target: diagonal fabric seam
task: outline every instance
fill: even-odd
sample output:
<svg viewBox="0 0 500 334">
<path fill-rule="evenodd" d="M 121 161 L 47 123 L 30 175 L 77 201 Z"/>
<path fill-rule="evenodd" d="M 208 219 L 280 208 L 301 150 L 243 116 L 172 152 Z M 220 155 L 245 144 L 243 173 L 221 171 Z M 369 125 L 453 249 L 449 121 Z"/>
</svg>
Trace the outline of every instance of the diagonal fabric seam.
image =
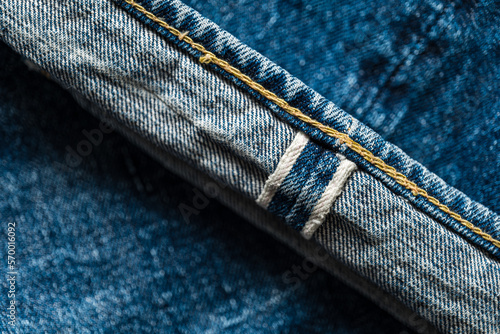
<svg viewBox="0 0 500 334">
<path fill-rule="evenodd" d="M 357 168 L 356 164 L 347 159 L 343 155 L 337 154 L 341 162 L 325 190 L 312 212 L 309 219 L 305 224 L 301 232 L 301 233 L 306 239 L 310 239 L 314 233 L 323 223 L 333 204 L 343 191 L 348 180 L 352 174 Z"/>
<path fill-rule="evenodd" d="M 249 87 L 273 103 L 292 116 L 309 125 L 319 130 L 329 136 L 337 139 L 372 165 L 380 170 L 411 192 L 416 197 L 421 196 L 431 203 L 477 235 L 496 246 L 500 250 L 500 241 L 496 239 L 473 224 L 429 194 L 415 183 L 411 181 L 404 175 L 352 139 L 346 134 L 327 126 L 320 122 L 310 117 L 297 108 L 293 107 L 286 101 L 256 82 L 236 68 L 231 65 L 227 62 L 219 58 L 213 53 L 205 49 L 203 45 L 195 42 L 188 34 L 188 32 L 181 32 L 147 10 L 138 3 L 133 0 L 122 0 L 154 22 L 167 30 L 182 41 L 188 44 L 194 49 L 204 54 L 199 59 L 200 63 L 205 64 L 213 63 L 228 73 L 234 76 Z"/>
<path fill-rule="evenodd" d="M 256 201 L 259 205 L 266 209 L 287 175 L 288 175 L 295 164 L 305 146 L 309 143 L 309 138 L 304 133 L 299 131 L 294 140 L 287 149 L 281 158 L 274 172 L 269 177 L 264 186 L 264 188 Z"/>
</svg>

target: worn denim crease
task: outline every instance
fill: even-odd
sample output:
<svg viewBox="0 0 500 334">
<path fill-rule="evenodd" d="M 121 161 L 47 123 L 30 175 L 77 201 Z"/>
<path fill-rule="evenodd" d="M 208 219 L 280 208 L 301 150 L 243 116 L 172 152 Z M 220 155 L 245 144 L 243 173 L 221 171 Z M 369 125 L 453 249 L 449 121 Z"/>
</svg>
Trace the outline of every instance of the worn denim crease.
<svg viewBox="0 0 500 334">
<path fill-rule="evenodd" d="M 123 0 L 148 18 L 166 29 L 181 40 L 189 44 L 190 46 L 203 54 L 198 60 L 204 64 L 213 63 L 228 73 L 236 77 L 251 88 L 290 114 L 303 122 L 320 130 L 329 136 L 337 138 L 362 157 L 404 187 L 412 192 L 415 197 L 420 196 L 424 198 L 470 230 L 485 240 L 490 242 L 498 248 L 500 248 L 500 241 L 493 238 L 490 234 L 486 233 L 476 226 L 442 203 L 436 198 L 429 194 L 393 167 L 388 165 L 381 159 L 352 139 L 348 135 L 330 127 L 312 118 L 305 114 L 297 108 L 293 107 L 286 101 L 256 82 L 236 68 L 231 65 L 227 62 L 219 58 L 213 53 L 206 50 L 204 46 L 196 42 L 189 36 L 189 32 L 182 32 L 173 27 L 149 11 L 133 0 Z"/>
<path fill-rule="evenodd" d="M 148 152 L 171 169 L 197 185 L 195 176 L 205 174 L 246 199 L 244 208 L 230 201 L 229 206 L 274 234 L 265 221 L 253 216 L 252 208 L 270 217 L 273 209 L 279 213 L 273 217 L 295 238 L 284 242 L 293 246 L 294 241 L 309 242 L 328 252 L 328 257 L 338 261 L 444 333 L 500 333 L 500 262 L 495 258 L 498 248 L 467 229 L 419 196 L 418 200 L 407 190 L 357 155 L 345 145 L 291 116 L 212 63 L 202 65 L 198 60 L 202 54 L 122 1 L 74 0 L 67 2 L 41 0 L 30 2 L 1 2 L 0 10 L 1 37 L 22 55 L 49 73 L 66 88 L 95 108 L 82 104 L 85 109 L 102 119 L 110 119 L 120 126 L 116 129 L 134 142 L 140 141 Z M 135 0 L 151 12 L 169 22 L 194 40 L 306 114 L 328 126 L 341 131 L 411 179 L 496 239 L 500 238 L 500 219 L 491 211 L 445 183 L 395 146 L 381 139 L 378 134 L 260 54 L 241 43 L 207 19 L 177 0 Z M 341 169 L 343 157 L 360 167 L 339 184 L 340 192 L 322 223 L 309 241 L 293 230 L 311 218 L 329 183 Z M 282 180 L 271 199 L 272 208 L 266 212 L 257 206 L 256 200 L 265 188 L 265 183 L 278 168 L 295 139 L 307 136 L 307 143 L 281 176 Z M 190 254 L 206 240 L 204 232 L 211 230 L 212 224 L 205 224 L 196 230 L 189 230 L 203 213 L 191 215 L 191 224 L 178 223 L 174 229 L 191 231 L 197 239 L 170 236 L 186 244 L 185 251 Z M 193 266 L 197 278 L 211 268 L 234 268 L 234 261 L 226 260 L 214 265 L 209 260 Z M 231 247 L 233 251 L 251 255 L 259 252 L 259 244 L 250 242 L 240 247 Z M 270 287 L 256 273 L 246 271 L 257 291 Z M 240 240 L 252 240 L 235 220 L 229 223 Z M 307 323 L 331 320 L 333 315 L 318 313 Z M 291 306 L 299 313 L 308 306 L 305 300 Z M 277 313 L 264 302 L 257 309 L 267 308 L 266 316 Z M 163 240 L 153 238 L 150 245 L 167 247 Z M 182 161 L 185 165 L 171 164 L 170 155 Z M 106 221 L 98 217 L 92 226 L 106 225 Z M 97 204 L 100 200 L 92 196 L 83 200 Z M 201 209 L 195 198 L 186 202 Z M 183 309 L 192 311 L 192 303 L 186 303 Z M 130 217 L 138 225 L 143 225 L 143 220 Z M 45 143 L 34 148 L 48 148 L 51 143 Z M 7 211 L 8 216 L 15 216 L 18 211 Z M 122 246 L 115 251 L 126 256 Z M 180 282 L 160 280 L 166 285 Z M 67 218 L 61 217 L 60 224 L 66 224 Z M 137 271 L 144 279 L 152 277 Z M 189 324 L 199 327 L 196 319 Z M 187 175 L 184 165 L 191 167 Z M 54 300 L 61 300 L 56 291 Z M 82 165 L 93 162 L 91 157 Z M 61 172 L 60 177 L 72 178 Z M 24 164 L 27 172 L 32 166 Z M 43 219 L 49 227 L 51 221 Z"/>
<path fill-rule="evenodd" d="M 16 330 L 11 330 L 5 315 L 0 318 L 0 333 L 154 333 L 175 331 L 185 333 L 212 332 L 242 332 L 247 333 L 301 331 L 348 333 L 385 333 L 389 326 L 395 332 L 409 330 L 357 293 L 319 269 L 298 287 L 281 281 L 282 272 L 304 260 L 265 232 L 259 231 L 215 201 L 188 224 L 184 223 L 176 205 L 191 200 L 193 186 L 201 188 L 213 182 L 186 162 L 182 163 L 140 136 L 126 137 L 165 164 L 161 166 L 121 135 L 123 125 L 113 121 L 114 133 L 104 135 L 103 140 L 79 166 L 72 168 L 65 165 L 65 145 L 74 146 L 84 138 L 82 129 L 99 129 L 101 122 L 90 115 L 99 109 L 79 95 L 74 99 L 61 87 L 33 71 L 35 67 L 0 41 L 0 62 L 3 66 L 0 76 L 0 183 L 0 217 L 4 223 L 14 221 L 19 225 L 17 245 L 20 249 L 19 286 L 19 322 Z M 309 258 L 317 256 L 317 244 L 304 239 L 238 192 L 233 191 L 226 196 L 235 210 L 248 213 L 253 206 L 255 222 L 272 234 L 271 229 L 283 231 L 283 242 Z M 320 264 L 345 275 L 343 279 L 368 294 L 379 304 L 384 303 L 386 309 L 397 309 L 402 320 L 415 321 L 413 313 L 369 282 L 363 283 L 356 275 L 346 276 L 348 268 L 331 267 L 329 259 Z M 7 307 L 6 293 L 0 296 L 0 308 Z M 190 184 L 171 174 L 167 169 L 180 173 Z M 0 247 L 0 258 L 7 256 L 7 248 Z M 295 304 L 301 304 L 300 314 L 296 313 Z M 0 272 L 3 278 L 6 267 L 1 265 Z M 8 286 L 1 280 L 2 290 Z"/>
</svg>

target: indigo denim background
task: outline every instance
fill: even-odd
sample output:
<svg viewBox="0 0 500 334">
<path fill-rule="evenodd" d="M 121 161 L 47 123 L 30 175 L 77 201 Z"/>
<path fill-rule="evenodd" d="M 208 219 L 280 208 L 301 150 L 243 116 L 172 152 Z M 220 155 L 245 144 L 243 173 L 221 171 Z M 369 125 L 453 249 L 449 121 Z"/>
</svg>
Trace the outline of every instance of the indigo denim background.
<svg viewBox="0 0 500 334">
<path fill-rule="evenodd" d="M 66 7 L 62 5 L 56 10 L 42 11 L 20 11 L 16 8 L 20 17 L 5 19 L 4 37 L 17 49 L 26 54 L 64 83 L 74 89 L 82 91 L 86 98 L 90 99 L 121 122 L 157 144 L 173 151 L 188 160 L 201 151 L 197 148 L 193 153 L 182 147 L 176 147 L 172 141 L 169 133 L 164 133 L 161 126 L 166 118 L 156 112 L 161 110 L 163 90 L 159 93 L 153 89 L 169 87 L 162 85 L 171 81 L 158 80 L 159 87 L 149 81 L 156 78 L 154 71 L 162 72 L 163 60 L 157 53 L 172 49 L 170 45 L 158 48 L 154 45 L 163 45 L 160 38 L 146 32 L 142 26 L 131 23 L 130 19 L 113 10 L 113 15 L 103 15 L 110 18 L 120 17 L 109 35 L 107 21 L 98 17 L 110 9 L 106 6 L 82 2 L 77 7 Z M 389 144 L 361 124 L 290 76 L 284 71 L 246 47 L 176 1 L 170 3 L 144 1 L 152 10 L 165 17 L 180 29 L 184 29 L 219 54 L 238 65 L 258 81 L 275 90 L 282 96 L 326 124 L 348 131 L 350 135 L 420 184 L 474 223 L 495 236 L 499 233 L 497 216 L 479 204 L 471 201 L 463 194 L 454 190 Z M 392 260 L 410 263 L 416 260 L 417 266 L 402 266 L 402 282 L 390 281 L 393 274 L 379 281 L 377 276 L 380 272 L 389 273 L 391 266 L 386 262 L 374 263 L 384 270 L 375 267 L 363 272 L 358 266 L 369 263 L 373 254 L 369 252 L 358 258 L 349 256 L 345 258 L 351 267 L 356 267 L 372 280 L 383 286 L 392 282 L 384 288 L 398 295 L 398 289 L 402 289 L 401 298 L 414 309 L 418 309 L 417 305 L 422 301 L 404 293 L 413 282 L 426 285 L 427 281 L 413 281 L 412 277 L 425 262 L 418 261 L 419 257 L 429 253 L 433 255 L 437 248 L 433 246 L 441 240 L 441 232 L 449 248 L 455 250 L 461 249 L 472 254 L 471 258 L 477 258 L 478 272 L 493 268 L 489 273 L 493 276 L 466 276 L 468 268 L 459 271 L 457 278 L 465 277 L 467 284 L 474 286 L 485 279 L 493 285 L 487 287 L 485 293 L 495 297 L 495 280 L 498 276 L 494 260 L 468 244 L 462 238 L 466 238 L 494 254 L 498 255 L 498 249 L 492 247 L 449 218 L 441 214 L 421 199 L 416 199 L 408 192 L 352 154 L 334 140 L 323 137 L 313 130 L 308 129 L 267 103 L 267 106 L 292 124 L 302 129 L 319 141 L 341 151 L 381 181 L 377 181 L 370 175 L 365 183 L 354 181 L 364 186 L 371 185 L 375 195 L 368 204 L 377 205 L 394 195 L 386 187 L 410 201 L 419 209 L 409 206 L 399 197 L 388 200 L 387 204 L 395 206 L 396 214 L 388 213 L 392 219 L 382 219 L 375 227 L 382 227 L 382 223 L 403 227 L 396 241 L 388 244 L 388 247 L 403 247 L 418 239 L 417 247 L 423 247 L 423 254 L 414 249 L 406 260 L 404 253 Z M 447 299 L 438 289 L 446 287 L 446 282 L 437 283 L 433 282 L 429 288 L 436 290 L 438 299 L 427 303 L 423 302 L 424 309 L 419 311 L 445 330 L 451 326 L 458 332 L 465 325 L 478 329 L 491 329 L 495 319 L 496 302 L 489 303 L 488 299 L 480 298 L 477 304 L 474 299 L 464 298 L 460 301 L 469 310 L 478 311 L 475 315 L 481 318 L 483 314 L 489 318 L 487 322 L 476 324 L 477 318 L 469 319 L 467 312 L 462 314 L 453 306 L 451 315 L 446 312 L 436 313 Z M 221 168 L 219 164 L 206 164 L 205 155 L 214 151 L 204 150 L 201 157 L 196 156 L 194 161 L 198 167 L 229 182 L 235 188 L 251 196 L 255 196 L 255 191 L 263 181 L 263 176 L 273 169 L 257 163 L 259 158 L 255 153 L 245 154 L 248 150 L 248 146 L 235 147 L 231 145 L 232 138 L 225 138 L 222 143 L 215 140 L 220 137 L 220 133 L 211 137 L 215 144 L 235 148 L 233 154 L 237 156 L 237 166 L 244 166 L 238 171 L 245 175 L 245 182 L 237 183 L 238 177 Z M 221 89 L 219 84 L 212 84 L 221 78 L 208 72 L 196 70 L 192 87 L 201 87 L 201 94 L 213 93 L 213 89 Z M 128 25 L 135 28 L 130 30 L 132 34 L 119 34 L 118 42 L 125 54 L 115 52 L 105 47 L 106 41 L 102 44 L 98 42 L 100 37 L 115 38 L 114 28 Z M 94 50 L 79 39 L 81 29 L 86 30 L 92 17 L 96 18 L 94 22 L 104 26 L 91 25 L 94 33 L 91 40 L 102 49 Z M 252 91 L 247 97 L 229 86 L 224 86 L 230 89 L 225 91 L 230 95 L 230 109 L 233 102 L 252 103 L 251 94 L 258 98 Z M 181 59 L 178 64 L 174 62 L 168 63 L 166 69 L 175 69 L 178 65 L 187 69 L 192 61 L 177 53 L 175 49 L 168 54 L 175 60 Z M 374 215 L 363 206 L 355 204 L 348 213 L 359 212 L 361 215 L 351 223 L 359 225 L 364 214 Z M 274 165 L 291 138 L 287 135 L 276 140 L 283 145 L 270 158 Z M 439 269 L 448 276 L 453 268 L 453 263 L 437 259 Z M 58 25 L 63 25 L 69 30 L 63 30 L 69 39 L 52 34 L 56 20 Z M 329 233 L 321 242 L 333 252 L 338 250 L 329 238 L 333 237 L 333 233 Z M 423 238 L 405 239 L 405 228 L 414 228 L 419 233 L 408 236 L 424 236 Z M 365 247 L 370 240 L 358 239 L 360 233 L 354 233 L 352 240 L 360 247 Z M 29 21 L 29 29 L 42 23 L 43 29 L 28 31 L 35 34 L 23 35 L 26 31 L 22 25 Z M 405 215 L 415 218 L 415 227 L 402 225 Z M 182 43 L 171 38 L 166 31 L 158 30 L 166 39 L 183 47 Z M 442 9 L 438 6 L 432 8 L 429 18 L 437 20 L 441 16 L 432 16 Z M 137 67 L 135 60 L 148 59 L 146 68 Z M 428 231 L 442 231 L 438 233 L 429 234 L 429 243 L 425 238 L 425 224 L 429 225 Z M 177 109 L 169 104 L 169 111 L 184 113 L 186 106 Z M 48 16 L 48 21 L 30 14 L 35 12 Z M 226 155 L 222 163 L 231 163 L 232 155 Z M 336 256 L 348 255 L 348 247 Z M 4 8 L 8 12 L 14 9 L 5 3 Z M 205 129 L 217 128 L 220 124 L 215 123 Z M 448 226 L 456 231 L 445 230 L 441 224 Z M 152 24 L 140 16 L 136 16 L 146 24 Z M 398 64 L 392 72 L 399 73 L 400 66 Z M 412 54 L 407 54 L 403 59 L 413 59 Z M 373 92 L 375 101 L 379 99 L 378 92 Z M 244 120 L 245 125 L 252 125 L 252 120 Z M 349 196 L 357 191 L 353 190 L 342 195 Z M 64 46 L 60 49 L 53 48 L 62 42 Z M 393 120 L 397 125 L 397 117 L 404 116 L 404 111 Z M 337 207 L 332 214 L 342 213 Z M 458 321 L 453 322 L 449 317 L 458 317 Z M 425 289 L 418 288 L 417 292 L 426 293 Z M 196 90 L 187 95 L 196 96 Z M 240 130 L 245 127 L 232 124 Z M 138 48 L 126 48 L 132 45 L 139 46 Z M 35 43 L 40 49 L 32 49 Z M 279 121 L 273 127 L 282 126 Z M 254 137 L 249 145 L 255 145 Z M 421 269 L 433 270 L 432 266 Z M 195 128 L 201 125 L 193 122 Z M 277 131 L 275 135 L 279 136 L 281 132 Z M 383 253 L 386 257 L 392 253 Z M 82 47 L 80 54 L 77 47 Z M 422 214 L 421 210 L 431 217 Z M 205 86 L 209 82 L 213 86 Z M 406 223 L 414 221 L 410 218 Z M 468 293 L 477 293 L 473 290 Z"/>
<path fill-rule="evenodd" d="M 368 300 L 321 270 L 317 271 L 296 287 L 283 281 L 282 274 L 304 260 L 214 201 L 187 225 L 178 209 L 179 203 L 192 203 L 193 187 L 171 174 L 116 133 L 106 134 L 102 142 L 74 169 L 66 165 L 66 146 L 76 149 L 79 142 L 87 138 L 81 132 L 99 128 L 99 121 L 80 108 L 62 88 L 35 72 L 29 71 L 19 56 L 0 44 L 0 63 L 4 65 L 0 78 L 0 218 L 3 228 L 9 220 L 18 222 L 17 245 L 19 265 L 17 333 L 123 333 L 206 332 L 260 332 L 411 333 Z M 5 318 L 6 300 L 6 281 L 2 279 L 0 330 L 10 332 Z M 1 236 L 5 242 L 0 248 L 0 259 L 6 259 L 6 230 L 2 228 Z M 0 272 L 4 278 L 6 263 L 1 263 Z"/>
</svg>

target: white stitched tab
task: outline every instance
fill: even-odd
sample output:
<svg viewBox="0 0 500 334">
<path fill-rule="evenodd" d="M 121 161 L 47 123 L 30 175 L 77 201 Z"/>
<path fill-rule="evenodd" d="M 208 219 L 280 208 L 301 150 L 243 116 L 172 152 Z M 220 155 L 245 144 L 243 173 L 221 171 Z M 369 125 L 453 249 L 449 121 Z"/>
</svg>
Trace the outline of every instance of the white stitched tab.
<svg viewBox="0 0 500 334">
<path fill-rule="evenodd" d="M 269 177 L 265 184 L 261 193 L 255 202 L 264 208 L 267 208 L 273 197 L 283 181 L 291 170 L 302 151 L 309 141 L 309 139 L 303 132 L 298 132 L 294 140 L 286 150 L 279 162 L 274 172 Z"/>
<path fill-rule="evenodd" d="M 318 202 L 315 206 L 308 220 L 300 233 L 307 239 L 310 239 L 314 233 L 320 226 L 322 224 L 332 205 L 335 200 L 341 193 L 344 188 L 346 182 L 352 173 L 357 168 L 355 164 L 344 157 L 340 155 L 337 155 L 341 160 L 340 164 Z"/>
</svg>

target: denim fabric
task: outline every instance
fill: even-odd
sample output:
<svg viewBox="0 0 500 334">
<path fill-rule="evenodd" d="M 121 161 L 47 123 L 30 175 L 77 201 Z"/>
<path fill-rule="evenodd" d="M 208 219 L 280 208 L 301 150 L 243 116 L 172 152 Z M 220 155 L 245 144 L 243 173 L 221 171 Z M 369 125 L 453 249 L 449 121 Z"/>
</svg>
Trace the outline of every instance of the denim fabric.
<svg viewBox="0 0 500 334">
<path fill-rule="evenodd" d="M 500 165 L 499 90 L 500 66 L 498 62 L 500 38 L 496 32 L 500 23 L 498 2 L 490 1 L 338 1 L 306 1 L 184 0 L 186 4 L 194 8 L 251 47 L 275 62 L 344 110 L 364 123 L 445 180 L 449 184 L 498 213 L 500 209 L 498 191 L 500 184 L 498 169 Z"/>
<path fill-rule="evenodd" d="M 324 191 L 336 170 L 339 165 L 340 159 L 335 154 L 330 151 L 326 151 L 316 144 L 309 142 L 303 150 L 290 171 L 286 176 L 276 193 L 267 207 L 270 212 L 284 219 L 291 227 L 301 230 L 308 219 L 312 210 Z"/>
<path fill-rule="evenodd" d="M 376 133 L 355 119 L 261 55 L 244 45 L 210 21 L 178 1 L 140 1 L 145 7 L 164 19 L 181 31 L 189 31 L 190 35 L 207 48 L 241 70 L 259 83 L 318 121 L 346 133 L 353 139 L 408 177 L 463 217 L 498 240 L 500 233 L 500 217 L 479 203 L 475 202 L 459 191 L 451 187 L 434 174 L 430 173 L 426 168 L 409 157 L 397 147 L 384 140 Z M 236 84 L 247 90 L 288 122 L 305 132 L 313 138 L 334 147 L 338 147 L 339 151 L 378 178 L 393 190 L 444 224 L 496 256 L 500 256 L 500 249 L 468 229 L 422 197 L 416 197 L 408 190 L 343 145 L 339 145 L 339 141 L 307 125 L 286 113 L 277 106 L 257 93 L 250 90 L 238 79 L 226 74 L 221 73 Z M 124 2 L 115 1 L 147 24 L 158 30 L 164 37 L 198 58 L 202 53 L 193 49 Z M 209 66 L 215 71 L 222 72 L 216 65 Z"/>
<path fill-rule="evenodd" d="M 175 47 L 160 38 L 153 38 L 154 34 L 108 2 L 83 2 L 72 7 L 61 3 L 25 3 L 23 10 L 17 3 L 5 4 L 5 10 L 14 10 L 18 17 L 14 21 L 7 15 L 2 17 L 6 30 L 3 37 L 17 45 L 26 57 L 31 58 L 67 87 L 80 92 L 86 98 L 97 104 L 107 113 L 107 117 L 117 119 L 159 146 L 174 153 L 203 171 L 215 176 L 249 196 L 257 197 L 268 172 L 274 169 L 277 160 L 295 134 L 291 127 L 280 121 L 256 101 L 244 98 L 241 91 L 217 77 L 204 75 L 205 70 L 179 53 Z M 24 19 L 32 23 L 29 27 L 29 42 L 17 34 L 19 28 L 24 27 Z M 52 35 L 51 31 L 64 24 L 64 33 L 77 38 L 65 38 L 61 35 Z M 86 43 L 81 39 L 87 35 L 85 31 L 92 31 L 94 37 Z M 102 16 L 127 18 L 119 21 L 101 20 Z M 60 37 L 73 48 L 71 52 L 61 45 Z M 57 52 L 59 59 L 54 63 L 53 51 Z M 108 29 L 112 27 L 117 30 L 110 35 Z M 115 45 L 120 45 L 122 51 L 116 52 Z M 41 17 L 33 17 L 31 13 L 40 13 Z M 79 19 L 78 25 L 74 20 L 76 15 Z"/>
<path fill-rule="evenodd" d="M 87 138 L 84 133 L 100 128 L 100 122 L 81 109 L 62 88 L 26 67 L 19 56 L 0 44 L 0 140 L 0 219 L 2 223 L 0 258 L 6 261 L 6 222 L 17 222 L 17 245 L 19 266 L 17 331 L 12 331 L 5 316 L 6 296 L 5 263 L 1 262 L 0 333 L 126 333 L 261 332 L 404 333 L 411 332 L 368 300 L 317 268 L 298 284 L 290 284 L 282 280 L 283 273 L 304 263 L 303 259 L 214 201 L 187 223 L 178 209 L 179 204 L 193 201 L 193 187 L 174 176 L 115 132 L 105 134 L 103 139 L 77 167 L 66 165 L 67 147 L 74 149 Z"/>
<path fill-rule="evenodd" d="M 358 171 L 348 181 L 346 188 L 332 206 L 332 210 L 326 221 L 319 229 L 315 237 L 336 258 L 348 264 L 364 277 L 368 277 L 387 291 L 401 299 L 416 312 L 421 315 L 443 333 L 500 333 L 500 263 L 431 219 L 391 192 L 380 182 L 363 172 Z"/>
<path fill-rule="evenodd" d="M 359 171 L 348 177 L 346 187 L 335 200 L 330 212 L 314 238 L 335 258 L 340 260 L 359 274 L 371 280 L 398 298 L 411 309 L 421 315 L 442 332 L 457 333 L 494 333 L 500 331 L 500 263 L 483 251 L 473 246 L 458 235 L 452 233 L 427 215 L 393 193 L 379 181 L 363 171 Z M 302 152 L 271 201 L 268 210 L 284 218 L 287 223 L 291 223 L 288 213 L 292 212 L 291 206 L 308 192 L 315 194 L 323 182 L 321 175 L 316 175 L 313 166 L 325 170 L 338 168 L 335 162 L 321 168 L 312 144 L 302 147 Z M 312 190 L 303 183 L 304 175 L 316 179 L 316 189 Z M 298 190 L 300 194 L 293 196 L 282 196 Z M 301 222 L 307 221 L 307 217 L 301 217 Z M 322 157 L 328 157 L 328 150 Z M 296 170 L 302 170 L 299 177 Z M 295 213 L 290 217 L 294 218 L 299 214 Z"/>
<path fill-rule="evenodd" d="M 225 154 L 223 161 L 248 177 L 244 182 L 230 170 L 221 171 L 229 183 L 242 188 L 245 193 L 255 195 L 264 175 L 256 170 L 253 162 L 244 161 L 231 161 L 233 156 L 223 152 L 213 153 L 199 140 L 197 144 L 192 143 L 197 149 L 189 155 L 178 144 L 179 138 L 170 132 L 162 132 L 159 120 L 179 122 L 178 126 L 187 126 L 182 117 L 174 113 L 179 110 L 177 105 L 166 111 L 174 99 L 166 101 L 161 94 L 178 94 L 162 86 L 154 87 L 155 80 L 171 78 L 171 71 L 184 79 L 176 81 L 176 85 L 191 81 L 197 88 L 206 87 L 204 81 L 196 83 L 189 79 L 195 73 L 199 74 L 198 80 L 204 80 L 205 69 L 192 58 L 185 57 L 182 62 L 175 60 L 183 55 L 175 53 L 172 45 L 145 28 L 108 3 L 94 3 L 85 1 L 69 7 L 56 3 L 29 3 L 23 6 L 12 3 L 3 3 L 3 12 L 16 12 L 15 16 L 3 15 L 3 38 L 40 65 L 64 84 L 82 92 L 85 97 L 99 104 L 103 109 L 152 141 L 191 159 L 201 151 L 206 155 L 196 162 L 202 170 L 212 174 L 217 168 L 209 160 Z M 256 80 L 321 122 L 348 133 L 351 137 L 435 196 L 473 224 L 498 239 L 500 234 L 500 218 L 480 204 L 472 201 L 462 193 L 450 187 L 440 179 L 369 129 L 256 52 L 242 45 L 234 38 L 183 4 L 174 1 L 161 4 L 157 11 L 180 29 L 186 31 L 229 61 L 238 65 Z M 416 196 L 342 144 L 338 149 L 349 158 L 376 176 L 395 191 L 435 218 L 478 245 L 496 255 L 500 254 L 500 249 L 471 231 L 421 197 Z M 290 116 L 268 101 L 262 101 L 292 124 L 304 130 L 315 139 L 336 147 L 340 141 L 325 135 Z M 271 125 L 290 129 L 284 136 L 290 136 L 294 131 L 264 111 L 259 115 Z M 88 47 L 88 42 L 82 43 L 80 29 L 93 31 L 92 41 L 100 47 Z M 76 33 L 77 39 L 49 33 L 63 24 L 69 37 Z M 52 47 L 59 44 L 61 39 L 71 45 L 77 56 L 66 53 L 67 49 Z M 166 38 L 186 48 L 185 43 L 172 36 L 164 29 L 160 30 Z M 185 78 L 182 71 L 173 72 L 179 66 L 192 68 Z M 222 141 L 231 150 L 235 150 L 230 136 Z M 124 19 L 110 21 L 102 20 L 100 14 L 108 17 L 119 17 Z M 141 107 L 134 110 L 129 101 L 141 101 Z M 273 133 L 271 142 L 282 133 L 268 130 L 263 133 Z M 120 53 L 105 45 L 122 45 Z M 238 103 L 237 89 L 233 89 L 233 102 Z M 226 92 L 224 87 L 215 82 L 223 97 Z M 151 110 L 147 123 L 140 117 Z M 38 19 L 31 15 L 31 11 L 44 14 Z M 223 124 L 214 125 L 213 132 L 219 126 L 231 133 Z M 109 25 L 118 30 L 110 33 L 105 25 Z M 262 144 L 253 142 L 255 153 Z M 45 49 L 59 52 L 56 58 Z M 44 11 L 41 6 L 53 6 L 50 11 Z M 245 146 L 241 144 L 243 154 L 248 160 L 249 154 L 245 155 Z M 245 126 L 257 126 L 261 124 L 248 122 Z M 28 33 L 24 26 L 25 22 L 30 22 Z M 281 146 L 276 153 L 285 148 L 286 139 Z M 197 138 L 201 138 L 200 133 L 191 132 Z M 31 47 L 34 43 L 39 44 L 37 50 Z M 145 65 L 137 68 L 137 61 Z M 198 56 L 198 51 L 188 50 Z M 204 106 L 210 106 L 210 98 Z M 213 137 L 212 141 L 222 140 Z M 196 96 L 192 90 L 190 96 Z M 258 179 L 249 181 L 253 177 Z"/>
<path fill-rule="evenodd" d="M 94 104 L 97 116 L 110 118 L 128 131 L 162 151 L 168 152 L 255 200 L 299 130 L 307 134 L 319 150 L 314 161 L 299 159 L 291 170 L 292 177 L 285 181 L 271 202 L 271 210 L 286 218 L 293 196 L 282 196 L 292 188 L 304 200 L 290 219 L 305 214 L 317 205 L 328 175 L 310 173 L 308 182 L 297 170 L 313 169 L 320 160 L 329 156 L 335 161 L 336 153 L 341 153 L 361 169 L 350 178 L 316 237 L 329 252 L 357 274 L 397 297 L 402 303 L 443 331 L 496 331 L 498 322 L 498 264 L 499 248 L 459 222 L 422 196 L 416 196 L 377 167 L 336 139 L 284 112 L 282 108 L 251 89 L 241 80 L 213 64 L 201 65 L 197 59 L 201 53 L 131 6 L 117 0 L 124 10 L 107 2 L 81 1 L 69 6 L 56 2 L 43 3 L 1 4 L 2 38 L 66 86 Z M 147 9 L 204 45 L 209 50 L 238 68 L 261 84 L 318 121 L 345 133 L 471 222 L 498 240 L 500 234 L 500 217 L 450 186 L 370 129 L 271 62 L 246 46 L 188 7 L 177 1 L 141 1 Z M 439 6 L 431 8 L 425 26 L 425 33 L 432 31 L 432 22 L 439 22 Z M 390 121 L 395 127 L 404 111 Z M 384 98 L 373 91 L 373 102 Z M 413 59 L 413 53 L 406 53 L 405 59 Z M 328 164 L 334 174 L 335 163 Z M 339 228 L 343 223 L 348 233 Z M 300 228 L 300 221 L 291 223 Z M 401 65 L 391 72 L 398 73 Z"/>
</svg>

